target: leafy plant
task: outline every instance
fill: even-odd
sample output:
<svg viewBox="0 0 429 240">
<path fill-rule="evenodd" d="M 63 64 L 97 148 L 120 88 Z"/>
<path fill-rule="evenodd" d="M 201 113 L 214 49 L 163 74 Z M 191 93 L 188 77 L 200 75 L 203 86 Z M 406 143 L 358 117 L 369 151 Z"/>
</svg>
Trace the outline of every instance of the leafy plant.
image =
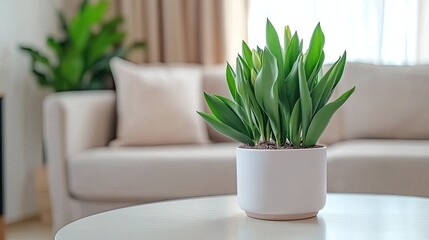
<svg viewBox="0 0 429 240">
<path fill-rule="evenodd" d="M 325 39 L 323 32 L 319 23 L 315 28 L 307 51 L 303 54 L 303 41 L 299 39 L 297 31 L 292 35 L 289 26 L 284 27 L 284 42 L 282 47 L 277 33 L 271 22 L 267 18 L 266 31 L 266 47 L 250 50 L 246 42 L 242 41 L 242 54 L 236 58 L 236 67 L 235 72 L 228 62 L 226 69 L 226 77 L 232 100 L 221 96 L 204 93 L 205 99 L 212 113 L 198 112 L 215 130 L 235 140 L 251 146 L 261 144 L 274 144 L 278 147 L 286 146 L 303 147 L 310 147 L 315 145 L 335 112 L 352 94 L 356 88 L 348 90 L 333 102 L 328 102 L 343 73 L 346 61 L 346 52 L 335 62 L 325 74 L 321 73 L 325 55 L 323 50 Z"/>
<path fill-rule="evenodd" d="M 120 16 L 105 21 L 103 20 L 109 7 L 109 1 L 102 0 L 95 3 L 84 0 L 81 5 L 76 15 L 67 23 L 63 12 L 58 12 L 58 16 L 63 34 L 61 38 L 48 37 L 46 43 L 49 48 L 53 51 L 54 61 L 51 60 L 39 51 L 26 46 L 21 46 L 21 49 L 29 54 L 32 60 L 32 71 L 37 78 L 39 85 L 50 87 L 55 91 L 85 90 L 90 89 L 101 89 L 106 88 L 106 78 L 111 77 L 111 71 L 109 65 L 110 59 L 115 56 L 124 57 L 133 49 L 144 47 L 144 42 L 137 42 L 126 48 L 120 47 L 125 37 L 125 32 L 118 30 L 123 20 Z"/>
</svg>

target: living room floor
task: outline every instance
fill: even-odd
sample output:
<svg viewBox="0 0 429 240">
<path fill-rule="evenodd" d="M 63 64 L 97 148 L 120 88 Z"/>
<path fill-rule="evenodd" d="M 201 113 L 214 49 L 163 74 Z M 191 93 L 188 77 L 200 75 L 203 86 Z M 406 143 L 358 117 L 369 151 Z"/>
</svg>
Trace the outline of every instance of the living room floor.
<svg viewBox="0 0 429 240">
<path fill-rule="evenodd" d="M 30 240 L 28 239 L 35 240 L 52 240 L 53 238 L 51 231 L 51 227 L 49 225 L 43 224 L 37 218 L 33 218 L 17 223 L 11 224 L 6 227 L 6 236 L 5 240 Z"/>
</svg>

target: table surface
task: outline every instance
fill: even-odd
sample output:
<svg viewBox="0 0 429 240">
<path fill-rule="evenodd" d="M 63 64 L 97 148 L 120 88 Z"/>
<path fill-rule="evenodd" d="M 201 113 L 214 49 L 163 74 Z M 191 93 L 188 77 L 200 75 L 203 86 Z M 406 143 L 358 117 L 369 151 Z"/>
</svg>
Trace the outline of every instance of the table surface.
<svg viewBox="0 0 429 240">
<path fill-rule="evenodd" d="M 296 221 L 270 221 L 258 220 L 247 217 L 237 204 L 236 196 L 224 196 L 197 198 L 156 203 L 129 207 L 98 214 L 78 220 L 62 228 L 56 235 L 55 240 L 125 240 L 164 239 L 237 239 L 249 240 L 258 239 L 301 239 L 349 239 L 386 239 L 390 240 L 401 239 L 429 239 L 429 198 L 405 196 L 352 194 L 333 194 L 329 193 L 325 208 L 321 210 L 316 218 Z"/>
</svg>

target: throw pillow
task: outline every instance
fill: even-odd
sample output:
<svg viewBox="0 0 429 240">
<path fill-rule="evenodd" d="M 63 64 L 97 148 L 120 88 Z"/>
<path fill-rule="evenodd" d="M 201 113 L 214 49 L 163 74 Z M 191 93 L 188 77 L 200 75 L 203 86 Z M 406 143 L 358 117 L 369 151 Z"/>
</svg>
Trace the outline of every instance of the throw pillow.
<svg viewBox="0 0 429 240">
<path fill-rule="evenodd" d="M 143 145 L 181 144 L 202 143 L 208 142 L 207 130 L 203 121 L 195 111 L 202 109 L 203 103 L 201 98 L 202 90 L 202 74 L 200 68 L 193 66 L 139 65 L 131 63 L 119 58 L 113 58 L 110 63 L 116 86 L 118 119 L 117 126 L 117 138 L 110 145 L 119 146 Z"/>
</svg>

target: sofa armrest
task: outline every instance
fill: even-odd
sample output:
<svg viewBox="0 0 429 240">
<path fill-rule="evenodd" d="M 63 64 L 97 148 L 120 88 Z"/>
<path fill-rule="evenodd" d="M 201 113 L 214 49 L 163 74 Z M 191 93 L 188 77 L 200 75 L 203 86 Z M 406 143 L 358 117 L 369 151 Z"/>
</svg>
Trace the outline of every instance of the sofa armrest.
<svg viewBox="0 0 429 240">
<path fill-rule="evenodd" d="M 68 191 L 66 161 L 73 155 L 90 148 L 98 147 L 107 145 L 114 135 L 115 113 L 115 93 L 112 91 L 82 91 L 80 92 L 75 92 L 53 93 L 46 98 L 44 104 L 44 136 L 49 183 L 50 194 L 53 211 L 53 219 L 54 229 L 58 229 L 70 220 L 70 207 L 72 199 Z"/>
</svg>

